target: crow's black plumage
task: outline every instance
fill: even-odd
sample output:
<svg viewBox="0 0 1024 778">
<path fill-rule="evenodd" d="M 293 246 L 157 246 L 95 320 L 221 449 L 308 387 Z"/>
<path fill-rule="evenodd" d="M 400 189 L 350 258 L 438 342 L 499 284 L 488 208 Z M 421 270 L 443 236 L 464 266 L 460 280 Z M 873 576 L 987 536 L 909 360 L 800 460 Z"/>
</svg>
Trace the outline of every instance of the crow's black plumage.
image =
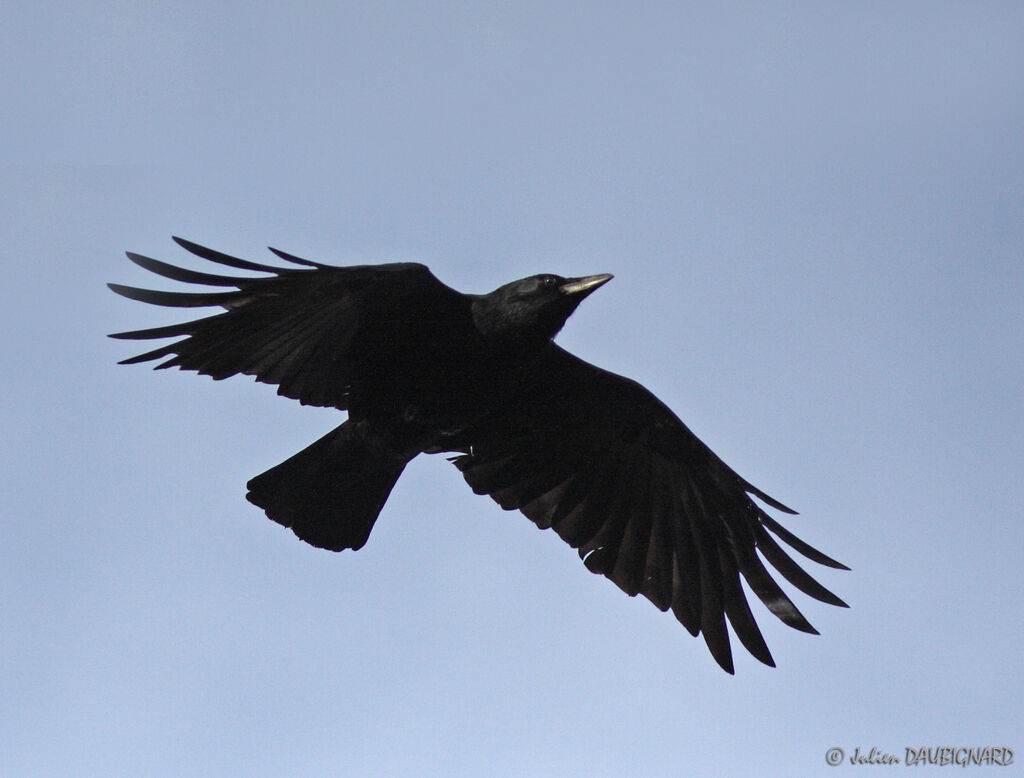
<svg viewBox="0 0 1024 778">
<path fill-rule="evenodd" d="M 641 385 L 588 364 L 556 346 L 552 339 L 582 300 L 612 277 L 606 274 L 574 279 L 542 274 L 510 283 L 487 295 L 461 295 L 438 281 L 424 265 L 409 263 L 336 268 L 270 249 L 295 267 L 275 267 L 239 259 L 175 238 L 189 252 L 212 262 L 264 275 L 232 277 L 183 269 L 129 252 L 131 261 L 172 280 L 228 290 L 204 292 L 161 292 L 110 284 L 117 294 L 159 306 L 224 308 L 221 313 L 180 324 L 111 335 L 128 339 L 182 338 L 122 362 L 159 361 L 158 368 L 175 366 L 221 379 L 241 373 L 278 386 L 278 392 L 302 403 L 348 410 L 348 420 L 309 447 L 248 482 L 248 499 L 311 545 L 333 550 L 361 548 L 404 466 L 419 453 L 448 453 L 476 494 L 489 494 L 502 508 L 519 510 L 541 528 L 550 528 L 578 551 L 587 568 L 612 580 L 631 597 L 641 593 L 663 611 L 668 610 L 694 635 L 702 633 L 715 659 L 727 672 L 734 672 L 726 619 L 750 654 L 768 665 L 775 665 L 748 606 L 740 576 L 775 616 L 800 631 L 816 632 L 769 574 L 761 556 L 794 586 L 818 600 L 845 607 L 844 603 L 799 567 L 774 539 L 778 538 L 811 560 L 835 568 L 847 568 L 801 541 L 771 518 L 750 496 L 784 513 L 795 513 L 743 479 L 701 442 L 672 412 Z"/>
</svg>

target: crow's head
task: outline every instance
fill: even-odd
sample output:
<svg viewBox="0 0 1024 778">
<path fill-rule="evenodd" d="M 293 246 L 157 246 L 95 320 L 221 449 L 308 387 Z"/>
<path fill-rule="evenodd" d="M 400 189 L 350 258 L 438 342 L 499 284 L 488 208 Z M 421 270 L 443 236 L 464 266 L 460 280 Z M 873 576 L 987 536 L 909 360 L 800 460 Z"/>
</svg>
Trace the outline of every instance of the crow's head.
<svg viewBox="0 0 1024 778">
<path fill-rule="evenodd" d="M 522 279 L 502 286 L 489 294 L 478 297 L 473 303 L 473 315 L 479 329 L 488 337 L 519 339 L 532 341 L 550 339 L 561 329 L 567 319 L 585 297 L 612 278 L 610 273 L 570 279 L 550 274 L 541 274 Z"/>
</svg>

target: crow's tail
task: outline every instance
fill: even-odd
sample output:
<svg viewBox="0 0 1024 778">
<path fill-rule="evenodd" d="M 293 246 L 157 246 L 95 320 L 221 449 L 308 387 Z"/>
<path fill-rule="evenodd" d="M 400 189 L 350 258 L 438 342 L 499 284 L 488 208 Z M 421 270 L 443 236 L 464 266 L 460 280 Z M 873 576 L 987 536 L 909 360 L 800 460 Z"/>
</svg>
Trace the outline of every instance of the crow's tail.
<svg viewBox="0 0 1024 778">
<path fill-rule="evenodd" d="M 381 510 L 409 458 L 396 454 L 384 454 L 369 447 L 350 422 L 346 422 L 294 456 L 249 481 L 247 499 L 264 510 L 269 518 L 293 530 L 299 538 L 315 546 L 329 550 L 358 549 L 364 545 Z"/>
</svg>

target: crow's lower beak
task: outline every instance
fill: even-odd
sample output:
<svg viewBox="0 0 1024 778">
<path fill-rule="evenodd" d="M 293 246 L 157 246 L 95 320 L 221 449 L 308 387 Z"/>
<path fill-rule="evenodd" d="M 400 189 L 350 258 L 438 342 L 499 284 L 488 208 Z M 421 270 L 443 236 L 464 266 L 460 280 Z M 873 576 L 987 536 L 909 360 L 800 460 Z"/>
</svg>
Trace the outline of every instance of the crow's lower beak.
<svg viewBox="0 0 1024 778">
<path fill-rule="evenodd" d="M 586 277 L 567 279 L 559 288 L 563 294 L 572 295 L 583 295 L 588 294 L 613 278 L 612 274 L 601 274 Z"/>
</svg>

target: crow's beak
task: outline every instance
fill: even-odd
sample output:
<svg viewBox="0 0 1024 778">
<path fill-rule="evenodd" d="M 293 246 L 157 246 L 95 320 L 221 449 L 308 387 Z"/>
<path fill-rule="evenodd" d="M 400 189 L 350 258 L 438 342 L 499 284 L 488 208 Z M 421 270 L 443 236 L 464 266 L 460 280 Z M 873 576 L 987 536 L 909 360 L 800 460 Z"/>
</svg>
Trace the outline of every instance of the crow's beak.
<svg viewBox="0 0 1024 778">
<path fill-rule="evenodd" d="M 613 278 L 612 274 L 601 274 L 586 277 L 567 279 L 559 288 L 562 293 L 568 295 L 578 295 L 585 296 Z"/>
</svg>

